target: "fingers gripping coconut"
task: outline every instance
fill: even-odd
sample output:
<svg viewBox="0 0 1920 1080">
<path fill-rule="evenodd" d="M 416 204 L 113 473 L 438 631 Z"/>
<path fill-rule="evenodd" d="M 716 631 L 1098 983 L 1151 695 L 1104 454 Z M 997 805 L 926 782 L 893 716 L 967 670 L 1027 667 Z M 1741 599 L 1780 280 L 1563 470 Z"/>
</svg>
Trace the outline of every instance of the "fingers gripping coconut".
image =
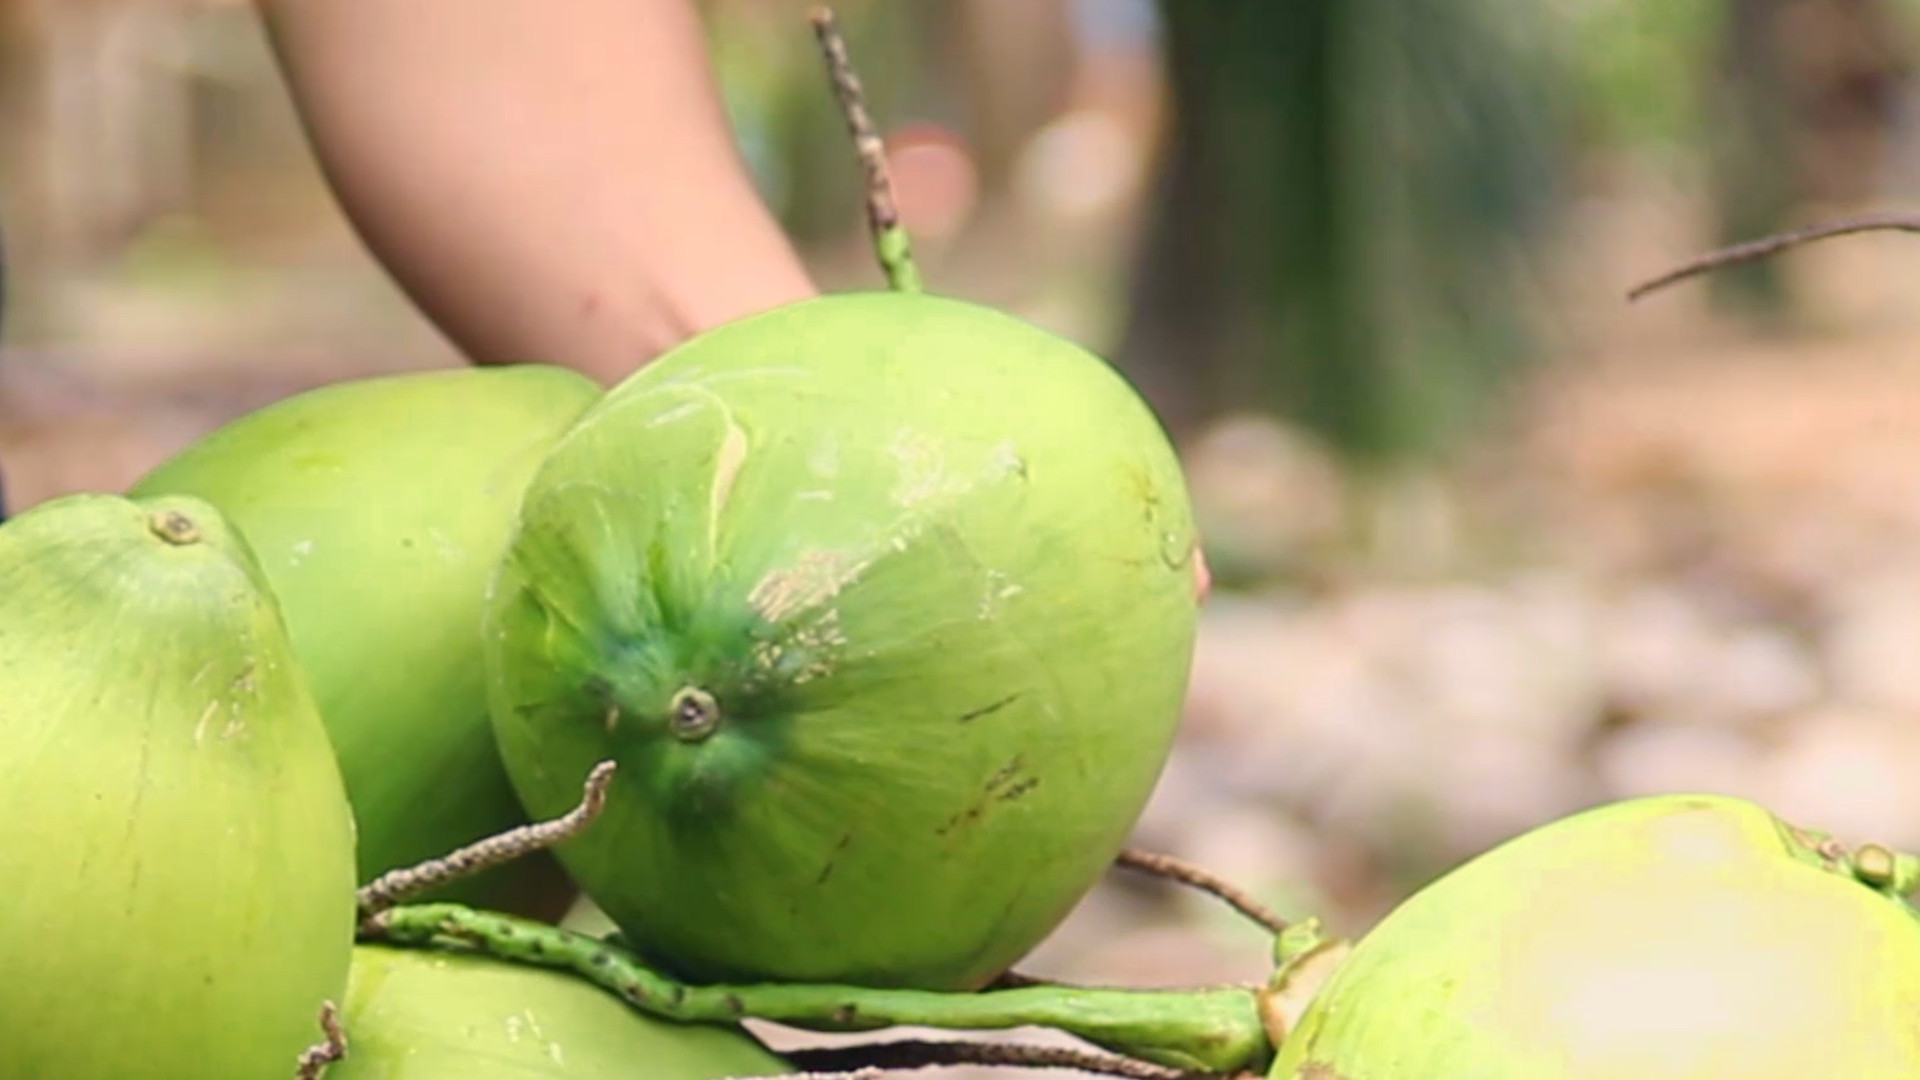
<svg viewBox="0 0 1920 1080">
<path fill-rule="evenodd" d="M 572 804 L 586 771 L 603 758 L 619 762 L 601 822 L 556 850 L 577 881 L 642 950 L 663 966 L 692 978 L 813 980 L 943 989 L 981 987 L 1057 926 L 1119 851 L 1161 772 L 1181 711 L 1198 615 L 1197 541 L 1179 463 L 1155 417 L 1116 372 L 1094 354 L 1007 314 L 920 292 L 898 222 L 876 213 L 876 236 L 894 291 L 821 297 L 738 321 L 696 337 L 615 386 L 562 436 L 531 481 L 486 610 L 485 645 L 495 731 L 508 773 L 529 813 L 548 816 Z"/>
<path fill-rule="evenodd" d="M 0 1076 L 100 1080 L 283 1076 L 312 1035 L 318 1010 L 344 991 L 355 926 L 352 820 L 340 776 L 314 701 L 289 645 L 278 607 L 251 550 L 213 507 L 192 498 L 129 499 L 88 493 L 45 502 L 0 525 L 0 878 L 8 887 L 0 915 Z"/>
</svg>

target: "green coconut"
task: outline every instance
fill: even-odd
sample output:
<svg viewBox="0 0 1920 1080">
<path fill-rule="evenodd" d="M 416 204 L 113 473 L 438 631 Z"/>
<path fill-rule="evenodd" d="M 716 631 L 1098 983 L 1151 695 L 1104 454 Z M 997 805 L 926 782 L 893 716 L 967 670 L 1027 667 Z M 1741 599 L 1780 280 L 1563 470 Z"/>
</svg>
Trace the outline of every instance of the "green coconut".
<svg viewBox="0 0 1920 1080">
<path fill-rule="evenodd" d="M 219 428 L 153 470 L 133 487 L 134 494 L 185 493 L 213 502 L 240 528 L 258 554 L 283 605 L 298 655 L 310 674 L 359 823 L 358 876 L 363 882 L 526 821 L 497 757 L 488 723 L 478 627 L 486 584 L 510 528 L 522 489 L 546 448 L 598 394 L 597 384 L 566 368 L 530 365 L 405 373 L 338 382 L 283 399 Z M 558 917 L 574 893 L 552 858 L 538 854 L 459 884 L 436 895 L 543 917 Z"/>
<path fill-rule="evenodd" d="M 616 997 L 571 974 L 468 954 L 361 944 L 355 949 L 349 991 L 340 1017 L 348 1049 L 346 1057 L 329 1068 L 326 1080 L 521 1080 L 527 1078 L 701 1080 L 790 1073 L 790 1067 L 740 1027 L 667 1021 L 636 1012 Z"/>
<path fill-rule="evenodd" d="M 1156 419 L 1127 383 L 1096 355 L 1013 316 L 924 293 L 826 295 L 752 316 L 695 337 L 620 383 L 558 442 L 532 481 L 487 608 L 486 656 L 501 754 L 524 805 L 541 817 L 566 810 L 595 761 L 619 762 L 602 818 L 558 852 L 577 882 L 656 964 L 701 981 L 802 980 L 939 989 L 979 988 L 1031 949 L 1067 915 L 1121 848 L 1160 775 L 1181 714 L 1197 623 L 1196 539 L 1180 466 Z"/>
<path fill-rule="evenodd" d="M 278 607 L 250 550 L 215 509 L 193 498 L 132 499 L 84 493 L 42 503 L 0 527 L 0 878 L 7 890 L 0 917 L 0 1077 L 97 1080 L 288 1076 L 302 1049 L 318 1038 L 320 1008 L 345 990 L 356 922 L 352 816 L 315 702 L 291 651 Z"/>
<path fill-rule="evenodd" d="M 1366 935 L 1318 992 L 1269 1069 L 1273 1080 L 1800 1080 L 1811 1077 L 1904 1080 L 1920 1075 L 1920 921 L 1902 895 L 1914 863 L 1869 847 L 1850 857 L 1830 840 L 1789 826 L 1759 805 L 1725 796 L 1669 795 L 1611 803 L 1541 827 L 1474 859 L 1414 895 Z"/>
</svg>

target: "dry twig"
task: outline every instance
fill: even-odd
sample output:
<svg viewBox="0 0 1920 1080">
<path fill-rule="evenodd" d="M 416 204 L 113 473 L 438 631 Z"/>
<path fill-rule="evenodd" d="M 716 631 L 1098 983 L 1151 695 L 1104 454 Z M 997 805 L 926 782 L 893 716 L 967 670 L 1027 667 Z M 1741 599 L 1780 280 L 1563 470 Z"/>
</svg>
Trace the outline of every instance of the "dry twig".
<svg viewBox="0 0 1920 1080">
<path fill-rule="evenodd" d="M 1637 300 L 1652 292 L 1683 280 L 1718 269 L 1767 257 L 1785 249 L 1828 238 L 1873 231 L 1920 232 L 1920 215 L 1883 213 L 1850 217 L 1764 237 L 1703 254 L 1633 288 L 1627 293 L 1629 301 Z"/>
<path fill-rule="evenodd" d="M 604 805 L 606 793 L 617 765 L 609 759 L 596 765 L 584 782 L 582 801 L 565 815 L 548 821 L 526 825 L 471 844 L 443 857 L 432 859 L 410 867 L 387 872 L 361 888 L 357 894 L 362 921 L 413 896 L 486 870 L 559 843 L 581 833 L 596 818 Z"/>
<path fill-rule="evenodd" d="M 865 200 L 868 220 L 879 262 L 890 287 L 895 291 L 920 292 L 921 280 L 898 210 L 883 142 L 866 108 L 861 82 L 852 67 L 846 43 L 830 7 L 822 5 L 813 9 L 810 15 L 834 91 L 865 176 Z"/>
<path fill-rule="evenodd" d="M 1239 888 L 1201 868 L 1171 856 L 1129 848 L 1122 851 L 1115 861 L 1116 865 L 1173 881 L 1212 895 L 1230 905 L 1240 913 L 1275 934 L 1287 929 L 1287 921 Z"/>
<path fill-rule="evenodd" d="M 305 1050 L 298 1059 L 295 1080 L 319 1080 L 327 1066 L 343 1059 L 346 1053 L 346 1040 L 338 1020 L 337 1009 L 333 1002 L 324 1002 L 319 1014 L 319 1022 L 325 1038 Z"/>
</svg>

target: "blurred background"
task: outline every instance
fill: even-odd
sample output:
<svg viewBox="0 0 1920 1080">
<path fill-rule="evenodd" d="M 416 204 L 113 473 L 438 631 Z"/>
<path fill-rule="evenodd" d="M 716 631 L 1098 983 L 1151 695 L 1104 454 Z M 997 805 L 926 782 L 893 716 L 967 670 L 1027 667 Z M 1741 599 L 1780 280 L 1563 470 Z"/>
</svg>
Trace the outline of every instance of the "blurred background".
<svg viewBox="0 0 1920 1080">
<path fill-rule="evenodd" d="M 1832 240 L 1627 303 L 1628 287 L 1705 248 L 1847 213 L 1920 208 L 1920 0 L 934 0 L 836 4 L 892 155 L 901 201 L 931 287 L 1017 312 L 1110 356 L 1157 408 L 1183 451 L 1215 570 L 1183 738 L 1138 837 L 1239 880 L 1290 914 L 1316 912 L 1350 932 L 1459 859 L 1545 819 L 1621 794 L 1696 788 L 1742 794 L 1844 836 L 1920 847 L 1920 237 L 1887 233 Z M 67 491 L 119 488 L 198 434 L 265 402 L 334 379 L 462 362 L 360 248 L 319 179 L 250 6 L 241 0 L 0 0 L 0 225 L 6 240 L 8 313 L 0 356 L 0 469 L 16 509 Z M 827 288 L 875 287 L 852 156 L 796 0 L 709 0 L 705 7 L 738 136 L 763 189 Z M 1258 937 L 1202 901 L 1116 873 L 1033 960 L 1034 970 L 1153 984 L 1261 976 Z"/>
</svg>

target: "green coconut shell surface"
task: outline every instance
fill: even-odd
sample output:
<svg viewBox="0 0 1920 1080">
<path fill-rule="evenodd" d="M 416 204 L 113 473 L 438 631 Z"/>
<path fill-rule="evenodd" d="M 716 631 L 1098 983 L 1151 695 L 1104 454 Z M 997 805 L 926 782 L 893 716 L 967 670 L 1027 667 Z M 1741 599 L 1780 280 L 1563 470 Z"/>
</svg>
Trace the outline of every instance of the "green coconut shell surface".
<svg viewBox="0 0 1920 1080">
<path fill-rule="evenodd" d="M 595 761 L 618 761 L 603 816 L 558 852 L 583 889 L 653 962 L 697 981 L 806 980 L 939 989 L 979 988 L 1030 950 L 1070 912 L 1122 846 L 1164 767 L 1181 711 L 1197 625 L 1196 542 L 1182 471 L 1160 425 L 1133 390 L 1098 357 L 1022 320 L 964 302 L 925 295 L 835 294 L 752 316 L 697 336 L 626 379 L 578 421 L 535 475 L 489 603 L 486 642 L 494 721 L 504 760 L 525 805 L 540 817 L 566 810 Z"/>
<path fill-rule="evenodd" d="M 38 504 L 0 527 L 0 880 L 8 885 L 0 925 L 0 1077 L 81 1080 L 289 1076 L 300 1052 L 319 1037 L 319 1009 L 345 990 L 356 922 L 352 816 L 317 708 L 293 655 L 277 605 L 250 550 L 213 508 L 192 498 L 134 499 L 81 493 Z"/>
<path fill-rule="evenodd" d="M 1811 1077 L 1887 1080 L 1920 1076 L 1920 923 L 1904 897 L 1868 884 L 1822 844 L 1752 802 L 1716 795 L 1661 795 L 1623 800 L 1579 813 L 1524 834 L 1463 865 L 1411 897 L 1365 936 L 1316 995 L 1269 1070 L 1273 1080 L 1802 1080 Z"/>
<path fill-rule="evenodd" d="M 572 974 L 474 955 L 364 944 L 355 948 L 349 988 L 340 1016 L 349 1051 L 344 1059 L 328 1067 L 327 1080 L 532 1080 L 545 1077 L 578 1080 L 719 1080 L 724 1077 L 784 1075 L 792 1070 L 743 1029 L 729 1026 L 677 1023 L 638 1013 L 615 997 Z"/>
<path fill-rule="evenodd" d="M 563 367 L 528 365 L 410 372 L 343 381 L 294 395 L 231 421 L 152 470 L 131 489 L 134 494 L 183 493 L 206 499 L 224 511 L 254 546 L 283 605 L 296 648 L 311 677 L 358 820 L 360 882 L 515 826 L 527 820 L 500 765 L 488 721 L 478 630 L 487 583 L 510 530 L 522 489 L 545 451 L 601 391 L 591 380 Z M 541 917 L 558 917 L 574 893 L 552 857 L 539 854 L 465 881 L 427 898 L 449 898 Z"/>
</svg>

